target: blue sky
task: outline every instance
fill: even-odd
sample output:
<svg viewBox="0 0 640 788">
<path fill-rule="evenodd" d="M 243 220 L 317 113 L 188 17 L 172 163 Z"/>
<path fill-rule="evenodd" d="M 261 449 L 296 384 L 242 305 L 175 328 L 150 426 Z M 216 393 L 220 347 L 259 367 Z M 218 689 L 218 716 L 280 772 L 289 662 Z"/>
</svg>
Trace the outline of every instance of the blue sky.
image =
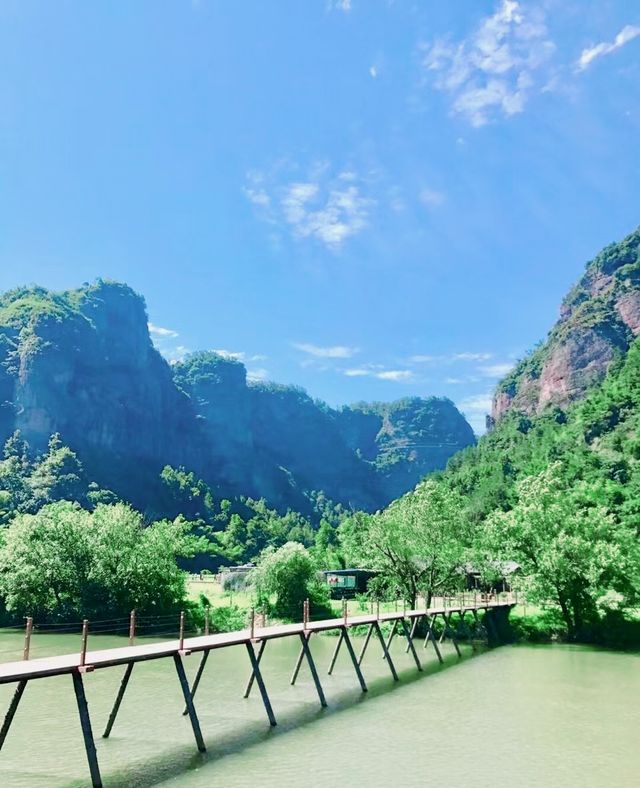
<svg viewBox="0 0 640 788">
<path fill-rule="evenodd" d="M 495 381 L 552 326 L 563 295 L 595 252 L 640 224 L 640 4 L 602 0 L 459 0 L 455 2 L 396 0 L 174 0 L 131 3 L 7 0 L 0 3 L 0 290 L 31 282 L 61 290 L 101 276 L 124 280 L 145 295 L 156 341 L 169 358 L 203 347 L 240 355 L 253 377 L 295 383 L 334 405 L 357 400 L 433 394 L 450 396 L 480 430 Z"/>
</svg>

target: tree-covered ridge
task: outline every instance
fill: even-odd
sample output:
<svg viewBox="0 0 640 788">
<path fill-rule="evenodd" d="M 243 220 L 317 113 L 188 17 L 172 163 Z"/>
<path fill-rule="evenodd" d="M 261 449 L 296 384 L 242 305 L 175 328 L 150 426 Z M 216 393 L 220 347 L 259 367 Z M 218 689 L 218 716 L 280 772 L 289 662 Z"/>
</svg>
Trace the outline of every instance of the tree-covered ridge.
<svg viewBox="0 0 640 788">
<path fill-rule="evenodd" d="M 171 367 L 151 344 L 144 300 L 125 284 L 100 281 L 73 291 L 54 293 L 39 287 L 18 288 L 0 297 L 0 443 L 17 430 L 35 453 L 45 452 L 50 435 L 57 433 L 78 454 L 92 479 L 144 510 L 157 506 L 160 472 L 165 465 L 191 469 L 221 497 L 264 498 L 281 511 L 294 509 L 313 514 L 307 503 L 315 490 L 346 506 L 374 510 L 413 486 L 424 473 L 443 466 L 457 447 L 474 441 L 471 429 L 453 404 L 446 400 L 416 400 L 368 409 L 365 416 L 357 407 L 334 410 L 297 387 L 248 381 L 244 364 L 210 351 L 197 352 Z"/>
<path fill-rule="evenodd" d="M 610 364 L 624 354 L 640 331 L 640 228 L 620 242 L 609 245 L 593 260 L 587 264 L 585 274 L 564 299 L 559 320 L 544 341 L 522 360 L 499 384 L 494 401 L 493 416 L 500 419 L 509 409 L 529 414 L 539 412 L 549 405 L 564 406 L 579 398 L 605 375 Z"/>
</svg>

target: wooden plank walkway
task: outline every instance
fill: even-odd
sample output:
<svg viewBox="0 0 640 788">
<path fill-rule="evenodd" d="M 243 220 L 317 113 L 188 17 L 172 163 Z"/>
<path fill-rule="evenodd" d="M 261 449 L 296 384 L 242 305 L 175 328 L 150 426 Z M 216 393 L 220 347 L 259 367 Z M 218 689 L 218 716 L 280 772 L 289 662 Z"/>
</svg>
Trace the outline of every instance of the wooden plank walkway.
<svg viewBox="0 0 640 788">
<path fill-rule="evenodd" d="M 301 648 L 291 681 L 294 685 L 304 660 L 308 664 L 321 706 L 327 705 L 316 666 L 309 647 L 309 640 L 314 634 L 335 630 L 340 632 L 329 670 L 330 675 L 342 645 L 347 649 L 362 691 L 368 691 L 360 665 L 374 633 L 378 640 L 394 680 L 399 679 L 390 654 L 391 642 L 399 631 L 407 640 L 406 651 L 411 653 L 419 671 L 422 667 L 413 641 L 419 622 L 424 622 L 427 634 L 424 643 L 424 649 L 431 643 L 440 662 L 442 658 L 439 645 L 448 632 L 459 656 L 460 650 L 451 632 L 451 616 L 457 614 L 462 620 L 468 612 L 477 618 L 478 612 L 513 607 L 517 600 L 509 593 L 498 597 L 478 600 L 477 595 L 470 601 L 457 597 L 426 608 L 346 616 L 316 621 L 308 621 L 308 605 L 305 605 L 305 621 L 297 623 L 248 628 L 241 631 L 201 636 L 63 655 L 0 664 L 0 684 L 16 683 L 17 687 L 0 732 L 0 751 L 3 745 L 23 694 L 29 681 L 66 674 L 72 677 L 93 788 L 99 788 L 103 785 L 99 771 L 95 744 L 83 682 L 83 675 L 106 667 L 127 666 L 103 737 L 108 737 L 114 724 L 135 663 L 172 657 L 185 702 L 184 714 L 189 716 L 198 749 L 202 752 L 206 749 L 194 703 L 195 694 L 210 652 L 217 649 L 243 645 L 248 653 L 251 671 L 244 697 L 248 697 L 255 682 L 260 692 L 269 723 L 275 726 L 276 720 L 260 669 L 260 664 L 267 642 L 288 636 L 300 639 Z M 201 652 L 202 658 L 192 686 L 188 684 L 182 657 Z M 369 628 L 359 656 L 355 654 L 349 633 L 350 628 L 365 626 Z M 439 617 L 444 625 L 440 639 L 436 639 L 432 626 Z M 380 627 L 381 623 L 392 623 L 391 633 L 385 641 Z"/>
</svg>

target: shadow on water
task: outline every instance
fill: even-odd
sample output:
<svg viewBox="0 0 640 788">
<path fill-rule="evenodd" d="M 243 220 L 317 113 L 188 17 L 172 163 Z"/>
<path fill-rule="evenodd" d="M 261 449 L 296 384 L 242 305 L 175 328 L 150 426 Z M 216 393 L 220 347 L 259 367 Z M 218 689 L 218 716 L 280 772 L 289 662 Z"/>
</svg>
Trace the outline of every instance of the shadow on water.
<svg viewBox="0 0 640 788">
<path fill-rule="evenodd" d="M 203 753 L 194 752 L 196 743 L 173 748 L 146 760 L 144 764 L 128 764 L 121 770 L 111 770 L 102 776 L 110 788 L 149 788 L 212 764 L 278 737 L 286 737 L 288 733 L 303 726 L 313 724 L 338 713 L 370 702 L 376 698 L 405 689 L 409 686 L 480 656 L 488 650 L 486 646 L 464 647 L 460 658 L 454 653 L 443 655 L 443 664 L 431 658 L 426 662 L 422 659 L 423 651 L 419 650 L 422 663 L 422 671 L 418 671 L 413 663 L 399 669 L 397 654 L 394 659 L 400 680 L 396 683 L 389 674 L 383 674 L 367 681 L 368 692 L 355 694 L 352 688 L 333 693 L 328 707 L 322 709 L 316 701 L 315 691 L 309 677 L 303 680 L 309 683 L 309 697 L 289 712 L 275 709 L 278 722 L 276 727 L 270 727 L 267 722 L 248 721 L 242 730 L 209 738 L 201 722 L 207 751 Z M 118 745 L 123 738 L 116 736 L 107 741 L 100 740 L 100 749 Z M 68 788 L 79 788 L 86 785 L 86 781 L 71 781 Z M 331 678 L 321 673 L 321 681 L 326 692 Z M 352 678 L 357 687 L 355 672 Z M 429 649 L 427 653 L 431 656 L 433 652 Z"/>
</svg>

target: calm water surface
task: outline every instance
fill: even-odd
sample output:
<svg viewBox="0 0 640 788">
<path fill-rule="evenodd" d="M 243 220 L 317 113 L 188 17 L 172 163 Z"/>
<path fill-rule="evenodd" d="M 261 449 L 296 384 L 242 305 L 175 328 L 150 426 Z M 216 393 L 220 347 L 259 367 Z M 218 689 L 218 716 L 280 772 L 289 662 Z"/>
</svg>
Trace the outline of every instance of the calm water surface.
<svg viewBox="0 0 640 788">
<path fill-rule="evenodd" d="M 325 674 L 335 640 L 318 636 L 312 643 L 330 708 L 321 712 L 306 667 L 295 688 L 287 684 L 298 647 L 294 641 L 275 641 L 268 644 L 262 664 L 279 726 L 270 730 L 257 691 L 248 701 L 241 698 L 247 675 L 247 655 L 241 647 L 211 653 L 196 703 L 209 752 L 197 755 L 189 723 L 181 715 L 182 701 L 172 661 L 166 660 L 136 665 L 111 740 L 99 739 L 124 670 L 116 667 L 88 675 L 85 682 L 104 782 L 107 788 L 142 788 L 146 786 L 264 788 L 347 786 L 415 786 L 493 788 L 498 785 L 555 788 L 629 788 L 640 785 L 640 657 L 573 647 L 508 647 L 474 655 L 469 648 L 459 664 L 447 645 L 445 667 L 438 667 L 431 651 L 425 653 L 425 674 L 418 674 L 399 641 L 393 650 L 402 681 L 395 687 L 373 642 L 363 666 L 371 691 L 362 697 L 346 653 L 342 653 L 333 677 Z M 29 684 L 0 758 L 0 787 L 7 788 L 52 788 L 87 785 L 87 769 L 70 676 L 42 680 Z M 78 636 L 36 636 L 36 655 L 75 650 Z M 0 634 L 0 651 L 21 645 L 19 636 Z M 13 689 L 0 686 L 3 714 Z M 191 677 L 197 668 L 198 654 L 186 659 Z M 102 637 L 98 647 L 123 644 L 116 638 Z"/>
</svg>

